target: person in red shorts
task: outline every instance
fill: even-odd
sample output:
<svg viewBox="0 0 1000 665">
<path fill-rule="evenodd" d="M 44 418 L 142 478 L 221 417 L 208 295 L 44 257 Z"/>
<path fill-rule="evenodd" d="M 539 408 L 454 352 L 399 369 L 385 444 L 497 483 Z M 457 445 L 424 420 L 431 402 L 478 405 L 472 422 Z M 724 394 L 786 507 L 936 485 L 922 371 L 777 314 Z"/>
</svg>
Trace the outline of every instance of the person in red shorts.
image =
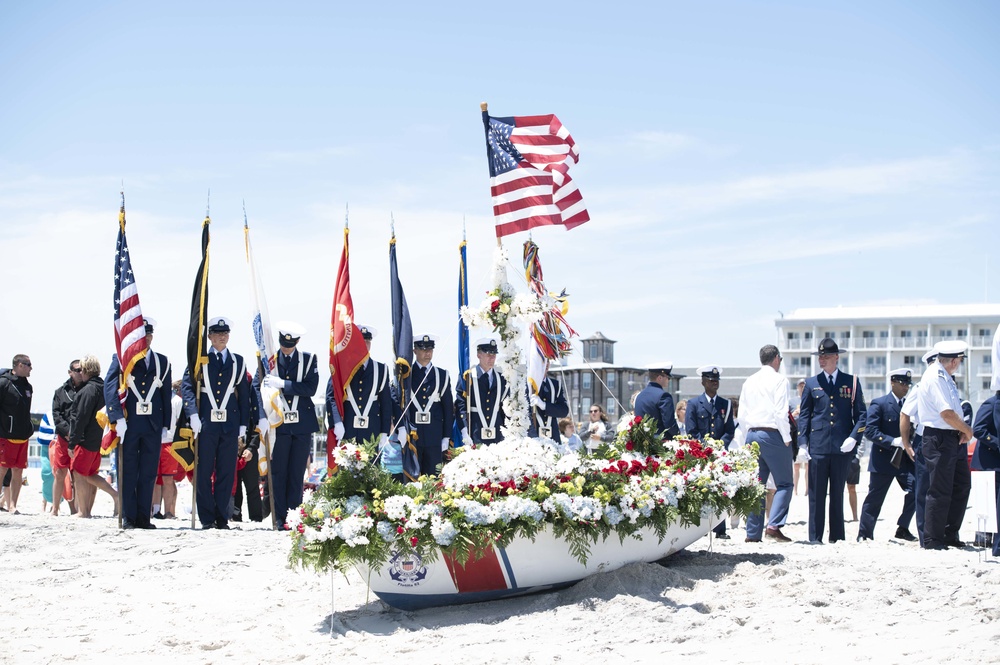
<svg viewBox="0 0 1000 665">
<path fill-rule="evenodd" d="M 67 483 L 67 478 L 71 479 L 70 468 L 71 457 L 69 449 L 70 419 L 73 401 L 78 388 L 83 383 L 83 375 L 79 359 L 74 359 L 69 365 L 67 381 L 54 392 L 52 407 L 53 419 L 57 435 L 50 445 L 50 449 L 54 479 L 53 505 L 51 511 L 53 515 L 58 515 L 61 502 L 67 485 L 71 487 L 71 483 Z M 77 512 L 71 490 L 67 499 L 71 513 Z"/>
<path fill-rule="evenodd" d="M 99 473 L 101 458 L 100 452 L 103 435 L 103 429 L 96 419 L 97 413 L 105 407 L 104 383 L 100 376 L 101 369 L 99 360 L 93 355 L 85 355 L 80 362 L 84 380 L 75 397 L 71 413 L 70 430 L 70 446 L 75 449 L 71 463 L 77 494 L 77 517 L 90 518 L 97 488 L 106 491 L 113 499 L 118 510 L 118 494 Z"/>
<path fill-rule="evenodd" d="M 12 514 L 18 514 L 17 503 L 22 483 L 23 470 L 27 467 L 28 440 L 34 432 L 30 414 L 32 394 L 32 387 L 28 380 L 32 367 L 29 357 L 23 354 L 13 356 L 11 369 L 0 372 L 0 479 L 4 478 L 9 468 L 11 472 L 11 481 L 7 496 L 7 510 Z"/>
</svg>

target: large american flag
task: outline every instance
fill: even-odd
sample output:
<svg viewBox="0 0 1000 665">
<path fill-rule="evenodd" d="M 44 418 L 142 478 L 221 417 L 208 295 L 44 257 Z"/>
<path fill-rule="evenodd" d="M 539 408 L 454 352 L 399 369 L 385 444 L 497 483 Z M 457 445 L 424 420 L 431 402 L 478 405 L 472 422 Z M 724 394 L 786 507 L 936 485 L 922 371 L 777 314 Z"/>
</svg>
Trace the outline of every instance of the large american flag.
<svg viewBox="0 0 1000 665">
<path fill-rule="evenodd" d="M 124 405 L 127 394 L 126 381 L 136 362 L 145 357 L 147 350 L 144 322 L 141 310 L 136 283 L 131 264 L 125 231 L 125 209 L 123 193 L 119 217 L 120 227 L 117 240 L 115 266 L 114 309 L 115 340 L 116 350 L 121 368 L 118 391 L 120 402 Z"/>
<path fill-rule="evenodd" d="M 483 111 L 497 238 L 538 226 L 560 224 L 570 230 L 590 219 L 579 190 L 568 174 L 569 167 L 578 161 L 579 155 L 572 137 L 555 115 L 492 117 Z"/>
</svg>

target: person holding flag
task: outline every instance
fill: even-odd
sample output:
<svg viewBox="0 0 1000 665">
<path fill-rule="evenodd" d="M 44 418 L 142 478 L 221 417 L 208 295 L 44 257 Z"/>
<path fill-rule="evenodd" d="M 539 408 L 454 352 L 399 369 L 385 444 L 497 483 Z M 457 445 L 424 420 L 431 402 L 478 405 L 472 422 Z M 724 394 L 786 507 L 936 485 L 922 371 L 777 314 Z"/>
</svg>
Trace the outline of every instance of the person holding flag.
<svg viewBox="0 0 1000 665">
<path fill-rule="evenodd" d="M 165 355 L 153 352 L 151 348 L 156 321 L 147 315 L 143 319 L 147 354 L 132 365 L 131 371 L 123 372 L 117 354 L 113 355 L 110 367 L 104 381 L 104 395 L 110 421 L 114 423 L 122 446 L 122 466 L 120 496 L 122 504 L 122 529 L 156 529 L 150 520 L 153 492 L 159 466 L 162 443 L 173 440 L 171 396 L 172 377 L 171 364 Z M 120 390 L 123 385 L 127 393 L 123 403 L 120 399 Z"/>
<path fill-rule="evenodd" d="M 443 461 L 443 453 L 448 450 L 454 417 L 454 402 L 450 378 L 447 371 L 433 365 L 432 361 L 435 347 L 435 338 L 427 333 L 415 338 L 413 344 L 414 362 L 410 374 L 404 381 L 404 398 L 408 438 L 415 447 L 419 475 L 432 474 Z"/>
<path fill-rule="evenodd" d="M 529 383 L 529 402 L 531 406 L 531 422 L 527 436 L 551 439 L 557 443 L 561 441 L 559 425 L 559 420 L 569 414 L 568 402 L 560 380 L 549 376 L 547 372 L 549 362 L 545 361 L 543 377 L 538 387 L 537 393 L 532 394 Z"/>
<path fill-rule="evenodd" d="M 494 369 L 498 348 L 496 340 L 489 337 L 477 340 L 477 357 L 480 363 L 474 368 L 466 371 L 463 377 L 463 389 L 455 403 L 455 417 L 463 422 L 462 438 L 465 443 L 484 444 L 489 445 L 503 440 L 502 428 L 506 421 L 506 414 L 501 404 L 509 389 L 506 381 L 500 373 Z"/>
<path fill-rule="evenodd" d="M 244 359 L 227 348 L 232 323 L 228 318 L 219 316 L 208 320 L 208 339 L 211 345 L 207 364 L 201 365 L 201 400 L 196 400 L 195 379 L 187 369 L 182 382 L 185 413 L 189 416 L 192 432 L 198 437 L 197 456 L 197 513 L 203 529 L 229 529 L 230 507 L 235 477 L 239 439 L 246 436 L 250 415 L 250 401 L 253 397 Z"/>
<path fill-rule="evenodd" d="M 326 401 L 330 428 L 336 432 L 342 429 L 343 435 L 337 434 L 338 441 L 353 439 L 359 443 L 377 437 L 380 451 L 387 444 L 392 425 L 393 407 L 390 389 L 390 377 L 388 367 L 384 364 L 373 360 L 367 355 L 345 387 L 342 400 L 343 416 L 336 407 L 333 375 L 328 383 Z M 370 353 L 372 339 L 377 333 L 373 327 L 357 326 L 364 341 L 366 350 Z"/>
<path fill-rule="evenodd" d="M 271 494 L 273 498 L 276 523 L 279 529 L 284 527 L 288 510 L 298 507 L 302 501 L 304 477 L 311 447 L 312 435 L 319 427 L 312 398 L 318 389 L 319 379 L 316 357 L 310 353 L 299 351 L 296 346 L 305 331 L 299 324 L 280 321 L 277 325 L 280 350 L 277 356 L 275 372 L 264 377 L 262 384 L 262 397 L 281 418 L 280 423 L 274 431 L 274 441 L 269 468 L 272 483 Z"/>
</svg>

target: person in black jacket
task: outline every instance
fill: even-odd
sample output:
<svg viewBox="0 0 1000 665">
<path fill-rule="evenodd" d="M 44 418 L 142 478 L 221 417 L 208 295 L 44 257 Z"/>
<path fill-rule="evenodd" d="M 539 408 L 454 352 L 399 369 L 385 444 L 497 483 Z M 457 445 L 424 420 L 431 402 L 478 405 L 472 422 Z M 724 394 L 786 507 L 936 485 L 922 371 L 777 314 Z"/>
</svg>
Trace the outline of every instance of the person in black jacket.
<svg viewBox="0 0 1000 665">
<path fill-rule="evenodd" d="M 99 473 L 101 458 L 100 453 L 103 429 L 96 419 L 97 413 L 105 407 L 104 383 L 100 376 L 101 369 L 99 360 L 93 355 L 86 355 L 81 359 L 80 364 L 83 371 L 84 381 L 76 394 L 71 412 L 70 427 L 70 445 L 74 450 L 71 468 L 73 472 L 78 501 L 78 517 L 90 518 L 97 489 L 101 489 L 109 494 L 115 502 L 115 509 L 118 510 L 118 494 Z"/>
<path fill-rule="evenodd" d="M 17 503 L 22 483 L 23 470 L 27 467 L 27 443 L 34 431 L 30 415 L 32 388 L 28 380 L 32 367 L 28 355 L 19 354 L 14 356 L 11 369 L 0 372 L 0 480 L 6 476 L 9 468 L 11 472 L 11 480 L 6 499 L 7 509 L 11 514 L 17 514 Z"/>
<path fill-rule="evenodd" d="M 58 515 L 65 483 L 65 479 L 70 470 L 71 459 L 69 450 L 70 420 L 73 401 L 75 397 L 77 389 L 83 382 L 83 374 L 79 359 L 74 359 L 69 366 L 68 372 L 69 376 L 63 385 L 56 390 L 53 397 L 52 410 L 56 433 L 55 437 L 50 445 L 55 446 L 52 461 L 54 477 L 53 485 L 55 489 L 53 495 L 53 503 L 51 511 L 52 515 Z M 75 497 L 68 500 L 71 513 L 76 513 Z"/>
</svg>

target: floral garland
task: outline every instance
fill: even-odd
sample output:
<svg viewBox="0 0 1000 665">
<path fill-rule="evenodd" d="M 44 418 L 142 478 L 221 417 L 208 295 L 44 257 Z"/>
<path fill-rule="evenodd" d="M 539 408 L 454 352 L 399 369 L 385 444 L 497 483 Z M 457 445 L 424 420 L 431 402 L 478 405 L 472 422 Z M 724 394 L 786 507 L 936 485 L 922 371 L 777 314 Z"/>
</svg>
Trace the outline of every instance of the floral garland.
<svg viewBox="0 0 1000 665">
<path fill-rule="evenodd" d="M 755 444 L 729 452 L 718 442 L 677 439 L 664 442 L 658 455 L 645 455 L 627 447 L 636 425 L 624 427 L 608 452 L 622 451 L 614 457 L 592 457 L 575 453 L 562 455 L 551 446 L 532 439 L 507 439 L 491 446 L 467 446 L 436 475 L 402 486 L 370 461 L 375 455 L 376 440 L 360 445 L 348 441 L 336 450 L 337 471 L 287 517 L 293 541 L 290 562 L 323 572 L 333 566 L 343 570 L 357 563 L 378 569 L 401 549 L 409 548 L 431 561 L 443 550 L 461 563 L 495 545 L 504 547 L 516 537 L 531 537 L 547 524 L 566 542 L 572 555 L 585 563 L 591 544 L 614 533 L 622 540 L 642 529 L 653 528 L 661 538 L 673 523 L 699 524 L 707 513 L 748 514 L 759 509 L 764 490 L 757 478 L 757 448 Z"/>
<path fill-rule="evenodd" d="M 516 388 L 525 385 L 526 375 L 526 365 L 519 342 L 522 331 L 518 321 L 531 325 L 542 319 L 546 304 L 533 294 L 518 294 L 507 280 L 506 267 L 509 257 L 506 249 L 501 246 L 495 250 L 492 271 L 494 287 L 477 309 L 463 306 L 460 311 L 463 322 L 470 327 L 491 327 L 499 336 L 496 368 L 507 382 L 508 390 L 502 405 L 507 420 L 501 430 L 505 439 L 516 439 L 525 437 L 530 425 L 528 405 L 524 391 Z"/>
</svg>

